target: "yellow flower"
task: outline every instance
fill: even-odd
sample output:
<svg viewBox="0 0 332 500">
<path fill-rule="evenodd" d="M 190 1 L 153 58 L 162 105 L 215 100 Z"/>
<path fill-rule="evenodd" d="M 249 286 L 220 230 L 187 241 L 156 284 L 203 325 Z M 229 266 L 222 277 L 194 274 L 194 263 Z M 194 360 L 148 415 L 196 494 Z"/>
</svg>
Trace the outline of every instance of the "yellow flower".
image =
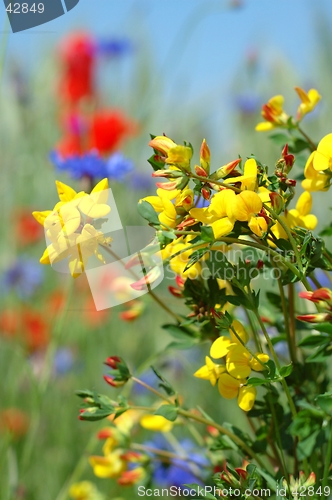
<svg viewBox="0 0 332 500">
<path fill-rule="evenodd" d="M 238 343 L 240 342 L 234 333 L 234 331 L 235 331 L 237 335 L 242 341 L 245 345 L 248 342 L 249 338 L 249 336 L 242 324 L 238 320 L 234 319 L 232 323 L 231 327 L 229 330 L 229 332 L 233 342 Z"/>
<path fill-rule="evenodd" d="M 323 173 L 321 173 L 314 168 L 313 160 L 316 153 L 314 150 L 309 157 L 305 166 L 304 173 L 305 178 L 302 182 L 302 188 L 307 191 L 313 192 L 318 191 L 327 191 L 329 188 L 329 184 L 330 176 Z"/>
<path fill-rule="evenodd" d="M 126 468 L 126 462 L 122 459 L 123 451 L 122 449 L 116 449 L 105 456 L 91 456 L 89 459 L 90 464 L 93 468 L 93 471 L 96 476 L 102 478 L 115 478 L 121 475 Z"/>
<path fill-rule="evenodd" d="M 141 426 L 146 429 L 149 430 L 157 432 L 167 432 L 171 431 L 173 427 L 173 423 L 162 416 L 160 415 L 152 415 L 146 414 L 141 417 L 140 422 Z"/>
<path fill-rule="evenodd" d="M 97 184 L 90 194 L 82 192 L 78 193 L 69 186 L 56 180 L 56 185 L 60 201 L 55 206 L 53 211 L 33 212 L 33 216 L 44 227 L 46 236 L 50 242 L 39 262 L 43 264 L 52 264 L 69 257 L 69 270 L 74 278 L 78 277 L 85 269 L 89 257 L 94 255 L 104 264 L 104 260 L 99 250 L 99 244 L 109 245 L 111 238 L 105 238 L 102 232 L 95 229 L 93 225 L 93 220 L 106 216 L 111 210 L 107 204 L 108 196 L 108 180 L 104 179 Z"/>
<path fill-rule="evenodd" d="M 180 196 L 181 192 L 180 190 L 170 190 L 170 191 L 159 188 L 157 190 L 157 196 L 148 196 L 139 201 L 147 201 L 154 208 L 156 212 L 160 212 L 158 217 L 161 224 L 164 224 L 172 228 L 176 227 L 176 221 L 177 213 L 174 204 L 170 201 Z"/>
<path fill-rule="evenodd" d="M 252 191 L 247 190 L 242 192 L 235 197 L 229 209 L 230 215 L 232 215 L 233 219 L 241 221 L 248 221 L 248 225 L 252 232 L 261 238 L 267 230 L 268 226 L 266 220 L 262 217 L 257 215 L 262 210 L 263 204 L 262 200 L 258 194 Z"/>
<path fill-rule="evenodd" d="M 80 481 L 82 482 L 72 484 L 69 490 L 69 495 L 72 499 L 77 500 L 94 500 L 98 498 L 98 491 L 95 485 L 92 483 L 88 481 Z"/>
<path fill-rule="evenodd" d="M 301 120 L 305 115 L 313 110 L 321 99 L 321 96 L 316 89 L 311 89 L 306 93 L 303 89 L 299 87 L 294 87 L 299 96 L 302 101 L 298 108 L 297 115 L 297 120 Z"/>
<path fill-rule="evenodd" d="M 317 225 L 318 221 L 316 216 L 310 213 L 312 206 L 312 199 L 311 195 L 308 191 L 304 191 L 299 198 L 296 205 L 296 208 L 288 211 L 287 218 L 287 222 L 290 222 L 291 227 L 298 226 L 305 228 L 309 230 L 314 230 Z"/>
<path fill-rule="evenodd" d="M 194 194 L 192 190 L 188 188 L 180 192 L 177 196 L 175 202 L 175 207 L 180 208 L 180 207 L 184 208 L 187 212 L 193 207 L 194 201 Z"/>
<path fill-rule="evenodd" d="M 214 363 L 207 355 L 205 359 L 206 364 L 199 369 L 194 374 L 195 377 L 210 381 L 211 385 L 215 386 L 218 379 L 221 374 L 225 372 L 226 368 L 221 365 Z"/>
<path fill-rule="evenodd" d="M 176 143 L 169 138 L 165 136 L 157 136 L 149 142 L 149 146 L 165 155 L 167 155 L 168 151 L 177 145 L 176 144 Z"/>
<path fill-rule="evenodd" d="M 241 182 L 241 190 L 248 190 L 255 191 L 257 186 L 257 175 L 258 171 L 257 166 L 255 159 L 251 158 L 245 162 L 244 167 L 244 171 L 243 175 L 229 178 L 223 181 L 226 184 L 231 184 Z"/>
<path fill-rule="evenodd" d="M 267 354 L 261 353 L 256 353 L 256 355 L 255 355 L 257 359 L 253 358 L 249 361 L 250 367 L 255 371 L 263 371 L 265 367 L 263 365 L 269 361 L 269 357 Z M 259 362 L 260 360 L 261 362 L 261 363 Z M 256 360 L 258 359 L 259 361 Z"/>
<path fill-rule="evenodd" d="M 188 248 L 191 246 L 190 242 L 183 239 L 179 239 L 174 241 L 173 245 L 169 245 L 170 256 L 174 255 L 176 256 L 170 259 L 170 268 L 177 274 L 183 278 L 196 279 L 201 273 L 201 265 L 198 261 L 186 270 L 185 269 L 189 261 L 192 250 Z M 188 249 L 186 252 L 186 247 Z M 174 254 L 180 253 L 177 255 Z"/>
<path fill-rule="evenodd" d="M 276 95 L 269 100 L 268 103 L 263 105 L 261 114 L 266 121 L 259 123 L 256 127 L 256 131 L 267 131 L 272 129 L 278 126 L 282 126 L 286 125 L 289 117 L 283 110 L 284 97 L 281 95 Z"/>
<path fill-rule="evenodd" d="M 176 145 L 176 146 L 172 148 L 168 151 L 166 160 L 166 164 L 173 165 L 181 169 L 190 170 L 190 161 L 192 157 L 192 149 L 189 147 L 180 145 Z"/>
<path fill-rule="evenodd" d="M 328 169 L 332 170 L 332 132 L 323 138 L 319 143 L 317 149 L 313 158 L 313 166 L 316 171 L 324 171 Z"/>
<path fill-rule="evenodd" d="M 239 389 L 238 402 L 239 407 L 244 411 L 250 411 L 254 405 L 257 393 L 256 388 L 251 386 L 244 386 Z"/>
<path fill-rule="evenodd" d="M 226 359 L 226 367 L 227 371 L 230 375 L 236 379 L 243 379 L 249 376 L 251 372 L 250 361 L 251 356 L 249 352 L 241 345 L 237 345 L 228 352 Z"/>
</svg>

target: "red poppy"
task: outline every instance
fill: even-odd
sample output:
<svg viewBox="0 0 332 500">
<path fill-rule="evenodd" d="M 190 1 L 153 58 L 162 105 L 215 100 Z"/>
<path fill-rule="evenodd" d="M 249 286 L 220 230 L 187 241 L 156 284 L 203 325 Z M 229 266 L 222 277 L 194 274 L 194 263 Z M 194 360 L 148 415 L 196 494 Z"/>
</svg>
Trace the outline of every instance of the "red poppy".
<svg viewBox="0 0 332 500">
<path fill-rule="evenodd" d="M 55 149 L 64 159 L 74 155 L 81 155 L 92 150 L 97 150 L 101 155 L 105 154 L 109 154 L 120 148 L 124 139 L 137 133 L 137 124 L 132 120 L 126 117 L 120 110 L 112 109 L 98 111 L 94 114 L 89 121 L 80 116 L 72 117 L 66 120 L 66 135 L 60 140 Z"/>
<path fill-rule="evenodd" d="M 28 350 L 33 352 L 39 349 L 45 348 L 49 341 L 49 328 L 46 322 L 43 317 L 38 311 L 24 311 L 22 317 L 23 329 L 22 334 L 24 342 L 26 345 Z"/>
<path fill-rule="evenodd" d="M 0 411 L 0 432 L 10 432 L 16 439 L 26 434 L 29 426 L 29 419 L 26 413 L 16 408 L 9 408 L 4 410 Z"/>
<path fill-rule="evenodd" d="M 35 219 L 31 217 L 31 211 L 21 210 L 15 217 L 15 231 L 16 239 L 19 244 L 23 246 L 34 243 L 40 239 L 43 235 L 43 228 Z"/>
<path fill-rule="evenodd" d="M 64 39 L 60 46 L 59 52 L 60 60 L 62 64 L 62 75 L 60 83 L 60 94 L 62 98 L 69 101 L 70 103 L 75 104 L 83 98 L 94 96 L 94 70 L 95 58 L 94 41 L 87 33 L 74 33 Z"/>
</svg>

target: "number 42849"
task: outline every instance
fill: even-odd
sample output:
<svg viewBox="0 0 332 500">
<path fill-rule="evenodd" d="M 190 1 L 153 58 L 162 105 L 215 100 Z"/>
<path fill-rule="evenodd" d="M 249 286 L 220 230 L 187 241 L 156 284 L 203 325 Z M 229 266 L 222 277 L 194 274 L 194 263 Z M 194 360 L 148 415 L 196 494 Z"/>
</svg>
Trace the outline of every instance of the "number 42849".
<svg viewBox="0 0 332 500">
<path fill-rule="evenodd" d="M 6 11 L 11 14 L 25 14 L 30 12 L 33 13 L 40 13 L 40 14 L 44 12 L 44 4 L 42 3 L 37 3 L 39 4 L 34 3 L 29 7 L 28 3 L 22 3 L 15 2 L 17 3 L 11 3 L 7 6 Z"/>
</svg>

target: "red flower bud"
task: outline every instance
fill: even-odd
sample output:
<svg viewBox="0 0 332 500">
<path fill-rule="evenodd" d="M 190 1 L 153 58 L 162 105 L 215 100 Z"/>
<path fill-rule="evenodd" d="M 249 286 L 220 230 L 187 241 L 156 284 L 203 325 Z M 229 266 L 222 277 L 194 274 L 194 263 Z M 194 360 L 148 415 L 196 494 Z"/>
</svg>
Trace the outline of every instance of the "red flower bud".
<svg viewBox="0 0 332 500">
<path fill-rule="evenodd" d="M 123 380 L 116 380 L 112 377 L 107 375 L 104 375 L 103 377 L 106 382 L 113 387 L 117 387 L 116 388 L 123 386 L 125 383 L 125 381 Z"/>
<path fill-rule="evenodd" d="M 326 288 L 320 288 L 313 292 L 311 300 L 316 301 L 324 301 L 330 303 L 331 303 L 332 299 L 332 291 Z"/>
<path fill-rule="evenodd" d="M 195 165 L 195 172 L 198 176 L 203 177 L 207 177 L 208 174 L 207 173 L 201 166 Z"/>
<path fill-rule="evenodd" d="M 106 361 L 103 363 L 113 369 L 117 369 L 118 363 L 120 363 L 122 359 L 116 356 L 111 356 L 113 357 L 108 357 Z"/>
<path fill-rule="evenodd" d="M 257 262 L 256 268 L 260 270 L 261 269 L 264 267 L 264 263 L 260 258 Z"/>
<path fill-rule="evenodd" d="M 201 193 L 203 197 L 205 200 L 209 200 L 211 195 L 211 193 L 210 189 L 206 188 L 202 188 Z"/>
<path fill-rule="evenodd" d="M 297 316 L 298 320 L 310 323 L 321 323 L 329 321 L 332 319 L 332 315 L 328 313 L 318 313 L 317 314 L 313 314 L 301 315 Z"/>
<path fill-rule="evenodd" d="M 181 290 L 175 287 L 171 286 L 169 286 L 168 289 L 170 293 L 174 296 L 178 298 L 181 298 L 183 296 Z"/>
<path fill-rule="evenodd" d="M 271 201 L 271 205 L 274 210 L 275 210 L 277 214 L 280 214 L 284 207 L 284 202 L 283 198 L 279 194 L 275 192 L 270 192 L 269 195 Z"/>
</svg>

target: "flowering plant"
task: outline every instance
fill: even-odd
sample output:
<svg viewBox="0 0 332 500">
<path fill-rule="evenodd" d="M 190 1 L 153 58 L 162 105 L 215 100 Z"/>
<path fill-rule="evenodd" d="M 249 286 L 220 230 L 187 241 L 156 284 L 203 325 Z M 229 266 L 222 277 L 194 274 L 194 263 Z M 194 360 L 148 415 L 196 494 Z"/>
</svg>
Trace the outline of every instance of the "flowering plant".
<svg viewBox="0 0 332 500">
<path fill-rule="evenodd" d="M 104 377 L 106 384 L 124 390 L 117 399 L 88 390 L 77 391 L 84 402 L 79 419 L 93 421 L 108 418 L 108 426 L 99 432 L 99 438 L 105 440 L 103 455 L 89 457 L 95 476 L 116 479 L 120 485 L 138 485 L 139 491 L 152 486 L 158 475 L 155 463 L 167 464 L 171 478 L 166 485 L 179 487 L 178 494 L 188 495 L 183 491 L 187 485 L 193 495 L 208 498 L 255 498 L 268 488 L 272 498 L 292 498 L 303 493 L 313 498 L 331 495 L 332 430 L 332 397 L 331 376 L 328 366 L 332 343 L 332 294 L 331 285 L 332 255 L 324 238 L 332 234 L 331 224 L 316 234 L 317 218 L 312 212 L 312 191 L 329 191 L 332 175 L 332 134 L 325 135 L 317 145 L 302 129 L 301 121 L 319 102 L 320 96 L 314 88 L 308 92 L 296 87 L 301 102 L 295 118 L 283 111 L 283 96 L 276 96 L 263 106 L 262 115 L 265 121 L 257 126 L 258 131 L 282 128 L 285 133 L 273 135 L 272 139 L 283 146 L 273 168 L 262 163 L 253 155 L 244 160 L 239 157 L 214 170 L 208 143 L 203 139 L 199 152 L 199 161 L 194 161 L 194 148 L 190 143 L 178 144 L 166 136 L 151 136 L 150 145 L 154 152 L 149 160 L 155 178 L 164 178 L 167 182 L 157 182 L 157 193 L 139 200 L 138 212 L 155 231 L 168 279 L 175 279 L 168 291 L 187 307 L 176 313 L 149 289 L 156 276 L 152 273 L 145 275 L 144 280 L 151 296 L 172 318 L 173 322 L 162 327 L 177 340 L 168 348 L 187 350 L 189 359 L 191 348 L 199 346 L 201 360 L 191 361 L 196 390 L 204 390 L 205 381 L 216 387 L 216 406 L 219 396 L 227 406 L 233 399 L 247 419 L 248 427 L 218 421 L 197 400 L 193 405 L 154 367 L 154 381 L 145 382 L 118 356 L 110 356 L 105 363 L 112 372 Z M 112 245 L 93 225 L 92 219 L 102 217 L 108 212 L 103 192 L 106 186 L 103 180 L 90 194 L 74 192 L 58 183 L 60 202 L 51 213 L 39 212 L 34 214 L 38 221 L 47 224 L 52 244 L 41 259 L 45 263 L 60 257 L 59 238 L 74 238 L 81 249 L 88 245 L 88 256 L 93 253 L 102 261 L 98 246 Z M 135 441 L 139 424 L 145 431 L 159 432 L 167 438 L 167 446 L 155 441 L 139 443 Z M 140 405 L 128 388 L 132 385 L 143 387 L 156 399 Z M 73 276 L 84 271 L 82 259 L 69 254 L 69 264 Z M 176 429 L 191 433 L 197 441 L 197 446 L 175 438 Z M 308 157 L 303 172 L 296 172 L 296 155 L 303 151 Z M 71 490 L 72 498 L 91 498 L 81 493 L 83 486 L 74 485 Z M 61 233 L 54 234 L 53 215 Z M 210 346 L 203 364 L 205 345 Z M 90 231 L 89 239 L 83 238 L 86 230 Z M 86 491 L 94 491 L 88 483 Z M 302 178 L 300 189 L 297 177 Z"/>
</svg>

